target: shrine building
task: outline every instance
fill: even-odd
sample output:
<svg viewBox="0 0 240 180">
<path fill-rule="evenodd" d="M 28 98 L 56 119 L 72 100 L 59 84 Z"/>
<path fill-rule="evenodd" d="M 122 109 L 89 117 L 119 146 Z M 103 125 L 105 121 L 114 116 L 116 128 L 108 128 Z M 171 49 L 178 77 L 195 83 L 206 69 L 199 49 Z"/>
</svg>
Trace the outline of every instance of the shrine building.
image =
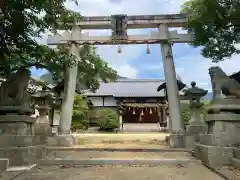
<svg viewBox="0 0 240 180">
<path fill-rule="evenodd" d="M 93 105 L 93 109 L 92 113 L 96 112 L 100 109 L 105 108 L 110 108 L 118 110 L 121 109 L 122 111 L 122 119 L 124 123 L 161 123 L 161 126 L 167 126 L 168 107 L 168 103 L 166 98 L 166 94 L 165 81 L 161 79 L 119 79 L 114 82 L 106 83 L 100 80 L 100 86 L 98 90 L 94 93 L 90 92 L 83 93 L 91 100 Z M 181 86 L 183 87 L 179 87 L 179 91 L 180 99 L 184 100 L 183 95 L 182 89 L 185 85 Z M 96 123 L 94 119 L 91 119 L 91 123 Z"/>
</svg>

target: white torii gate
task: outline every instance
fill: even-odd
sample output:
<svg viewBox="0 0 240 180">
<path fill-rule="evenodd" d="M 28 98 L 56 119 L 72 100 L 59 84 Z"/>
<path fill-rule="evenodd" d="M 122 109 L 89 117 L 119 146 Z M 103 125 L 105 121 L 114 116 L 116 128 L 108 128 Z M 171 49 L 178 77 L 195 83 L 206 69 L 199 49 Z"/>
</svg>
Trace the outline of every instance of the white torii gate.
<svg viewBox="0 0 240 180">
<path fill-rule="evenodd" d="M 48 45 L 55 45 L 71 43 L 71 51 L 80 62 L 81 57 L 79 57 L 78 50 L 79 46 L 86 44 L 86 43 L 94 45 L 119 44 L 160 44 L 161 48 L 165 79 L 168 91 L 169 111 L 170 116 L 171 132 L 174 133 L 180 133 L 184 131 L 180 110 L 180 103 L 177 84 L 175 68 L 173 60 L 171 43 L 188 43 L 192 41 L 192 36 L 188 34 L 178 34 L 177 31 L 169 31 L 168 27 L 183 27 L 187 21 L 187 15 L 181 14 L 175 14 L 171 15 L 149 15 L 131 16 L 117 15 L 123 18 L 122 30 L 142 28 L 158 28 L 160 32 L 154 32 L 149 35 L 127 35 L 125 38 L 115 39 L 111 36 L 91 36 L 87 33 L 83 34 L 81 32 L 82 29 L 113 29 L 113 16 L 83 17 L 80 21 L 73 25 L 72 33 L 66 32 L 61 36 L 48 36 Z M 64 97 L 61 110 L 59 129 L 59 134 L 66 135 L 70 134 L 72 115 L 72 109 L 76 84 L 77 72 L 77 65 L 66 69 L 66 73 L 64 89 Z"/>
</svg>

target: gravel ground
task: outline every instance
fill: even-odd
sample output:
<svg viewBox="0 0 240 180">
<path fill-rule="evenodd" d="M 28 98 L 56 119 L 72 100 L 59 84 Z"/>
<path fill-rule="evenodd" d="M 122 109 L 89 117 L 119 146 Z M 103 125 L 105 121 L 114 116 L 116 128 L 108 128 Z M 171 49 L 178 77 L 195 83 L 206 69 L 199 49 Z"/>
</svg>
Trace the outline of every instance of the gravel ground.
<svg viewBox="0 0 240 180">
<path fill-rule="evenodd" d="M 168 165 L 154 166 L 101 166 L 77 167 L 55 166 L 45 166 L 33 168 L 33 169 L 14 178 L 17 173 L 9 172 L 4 173 L 0 179 L 3 180 L 65 180 L 224 180 L 203 166 L 194 164 L 188 164 L 190 165 L 179 166 Z"/>
<path fill-rule="evenodd" d="M 146 148 L 149 146 L 162 147 L 166 147 L 165 137 L 169 135 L 165 133 L 155 133 L 135 134 L 105 134 L 99 133 L 97 134 L 74 134 L 75 137 L 77 141 L 77 145 L 80 146 L 113 146 L 114 144 L 118 144 L 124 147 L 131 145 L 135 145 L 137 149 L 138 148 Z"/>
<path fill-rule="evenodd" d="M 57 158 L 70 160 L 83 159 L 191 159 L 191 156 L 186 152 L 116 152 L 96 151 L 91 151 L 87 152 L 83 151 L 54 151 L 50 153 L 46 159 L 55 159 Z"/>
</svg>

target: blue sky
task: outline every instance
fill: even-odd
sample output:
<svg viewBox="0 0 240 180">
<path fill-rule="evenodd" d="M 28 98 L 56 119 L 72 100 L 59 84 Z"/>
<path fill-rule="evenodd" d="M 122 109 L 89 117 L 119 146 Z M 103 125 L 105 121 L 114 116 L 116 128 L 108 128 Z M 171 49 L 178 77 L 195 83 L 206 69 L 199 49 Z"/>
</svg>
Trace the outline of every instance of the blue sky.
<svg viewBox="0 0 240 180">
<path fill-rule="evenodd" d="M 151 54 L 146 54 L 146 45 L 130 45 L 122 46 L 122 54 L 117 54 L 117 46 L 98 46 L 98 54 L 112 67 L 118 71 L 119 75 L 131 78 L 160 78 L 164 79 L 164 77 L 162 61 L 160 45 L 156 44 L 151 46 L 150 44 Z M 66 3 L 67 7 L 80 13 L 84 16 L 97 16 L 117 14 L 137 15 L 154 14 L 171 14 L 180 13 L 181 5 L 187 0 L 112 0 L 79 0 L 79 6 L 77 6 L 73 3 L 69 1 Z M 173 51 L 174 59 L 177 75 L 179 75 L 184 82 L 188 84 L 192 81 L 196 81 L 199 86 L 206 89 L 211 89 L 208 73 L 208 68 L 213 65 L 217 65 L 212 63 L 210 59 L 206 59 L 201 56 L 201 49 L 192 47 L 186 44 L 175 44 L 173 47 Z M 228 75 L 240 70 L 238 64 L 240 56 L 235 56 L 230 59 L 219 64 Z M 130 31 L 129 34 L 148 34 L 152 31 L 156 31 L 156 29 L 149 29 L 145 30 L 138 30 Z M 97 35 L 110 34 L 109 31 L 93 31 L 87 31 L 92 35 Z M 38 76 L 45 71 L 33 70 L 33 75 Z M 41 42 L 46 42 L 45 37 Z"/>
</svg>

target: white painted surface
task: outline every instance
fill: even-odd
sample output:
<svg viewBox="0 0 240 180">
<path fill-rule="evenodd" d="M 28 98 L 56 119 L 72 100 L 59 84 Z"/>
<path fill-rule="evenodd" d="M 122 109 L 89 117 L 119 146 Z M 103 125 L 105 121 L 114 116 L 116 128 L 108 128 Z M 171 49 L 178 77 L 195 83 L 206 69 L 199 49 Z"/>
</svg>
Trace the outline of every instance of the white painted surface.
<svg viewBox="0 0 240 180">
<path fill-rule="evenodd" d="M 102 97 L 89 97 L 90 101 L 91 100 L 94 107 L 102 107 L 103 105 L 103 101 Z"/>
<path fill-rule="evenodd" d="M 120 115 L 119 118 L 119 129 L 122 130 L 122 115 Z"/>
<path fill-rule="evenodd" d="M 92 102 L 94 107 L 104 107 L 102 106 L 109 107 L 113 107 L 117 106 L 117 102 L 114 98 L 114 97 L 95 97 L 93 96 L 94 97 L 89 97 Z M 104 102 L 103 99 L 103 98 L 104 98 Z"/>
<path fill-rule="evenodd" d="M 117 106 L 117 101 L 113 98 L 115 97 L 104 97 L 104 106 L 112 106 L 110 107 L 115 106 L 113 107 Z"/>
<path fill-rule="evenodd" d="M 20 171 L 26 171 L 30 170 L 35 167 L 36 167 L 36 164 L 32 164 L 34 165 L 26 166 L 21 166 L 11 167 L 7 168 L 6 172 L 7 171 L 9 172 Z"/>
</svg>

